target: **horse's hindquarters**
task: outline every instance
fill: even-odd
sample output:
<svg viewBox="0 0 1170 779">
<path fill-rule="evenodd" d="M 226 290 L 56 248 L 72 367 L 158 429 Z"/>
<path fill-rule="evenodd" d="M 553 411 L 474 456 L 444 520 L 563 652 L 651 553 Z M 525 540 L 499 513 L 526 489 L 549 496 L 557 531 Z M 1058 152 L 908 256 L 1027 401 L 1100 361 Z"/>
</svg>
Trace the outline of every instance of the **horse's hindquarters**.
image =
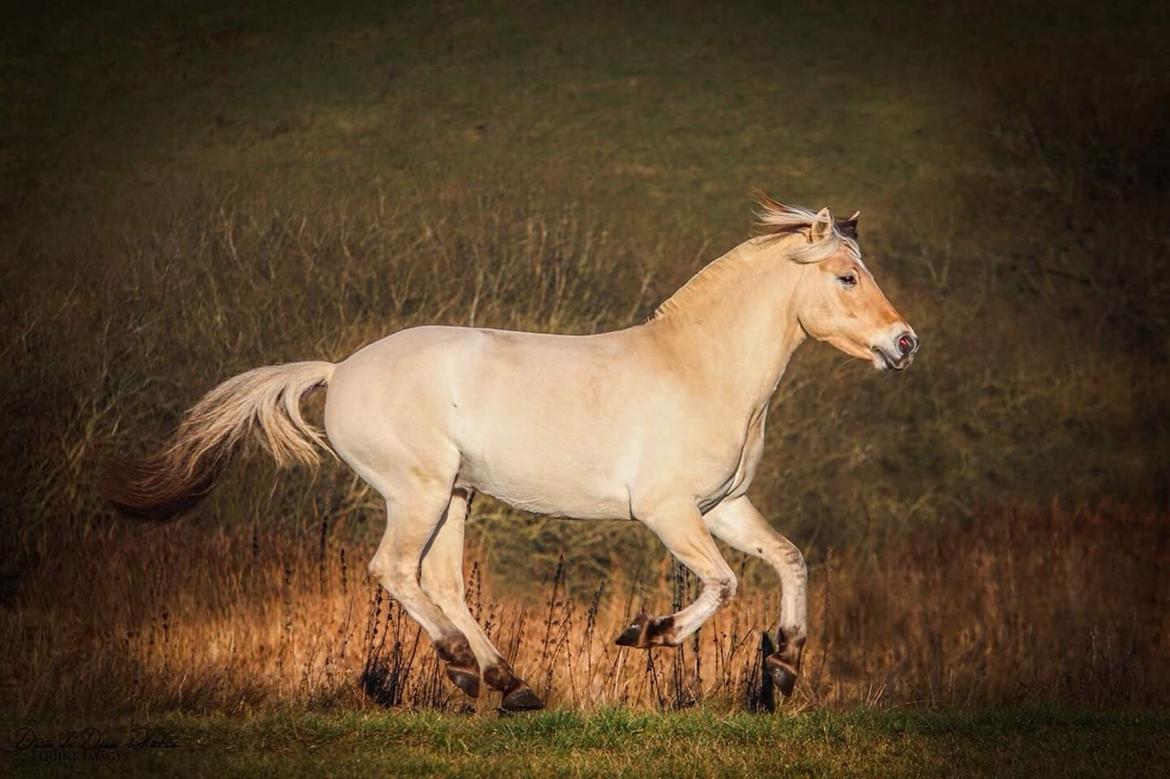
<svg viewBox="0 0 1170 779">
<path fill-rule="evenodd" d="M 450 383 L 444 380 L 444 344 L 454 339 L 455 328 L 417 328 L 392 335 L 355 353 L 336 367 L 326 400 L 325 425 L 330 441 L 339 456 L 390 501 L 397 490 L 440 489 L 451 490 L 461 458 L 450 434 Z"/>
</svg>

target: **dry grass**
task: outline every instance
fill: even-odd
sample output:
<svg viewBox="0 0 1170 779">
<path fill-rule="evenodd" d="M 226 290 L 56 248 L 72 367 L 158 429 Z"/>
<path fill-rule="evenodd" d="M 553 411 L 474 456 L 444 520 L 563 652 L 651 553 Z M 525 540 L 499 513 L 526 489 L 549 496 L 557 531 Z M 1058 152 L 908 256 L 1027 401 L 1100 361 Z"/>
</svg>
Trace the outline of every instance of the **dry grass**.
<svg viewBox="0 0 1170 779">
<path fill-rule="evenodd" d="M 0 655 L 4 695 L 15 715 L 25 717 L 226 712 L 296 708 L 395 706 L 460 710 L 468 702 L 447 683 L 428 639 L 364 574 L 370 547 L 344 543 L 323 522 L 319 536 L 296 539 L 261 527 L 228 533 L 182 524 L 149 528 L 128 524 L 75 557 L 43 563 L 5 608 Z M 1067 512 L 1057 509 L 988 513 L 979 523 L 833 552 L 812 573 L 810 650 L 793 706 L 964 706 L 992 702 L 1061 703 L 1109 707 L 1154 705 L 1170 693 L 1170 626 L 1164 586 L 1169 551 L 1164 517 L 1117 507 Z M 548 572 L 538 601 L 511 594 L 471 563 L 468 601 L 494 642 L 553 707 L 587 709 L 616 705 L 654 709 L 690 707 L 738 708 L 758 700 L 760 630 L 774 628 L 779 596 L 774 580 L 756 564 L 741 568 L 741 595 L 680 649 L 649 652 L 616 647 L 611 642 L 638 609 L 661 613 L 694 596 L 692 584 L 665 561 L 630 578 L 598 582 L 591 597 L 567 596 L 565 566 Z M 494 694 L 479 702 L 483 712 L 495 706 Z"/>
</svg>

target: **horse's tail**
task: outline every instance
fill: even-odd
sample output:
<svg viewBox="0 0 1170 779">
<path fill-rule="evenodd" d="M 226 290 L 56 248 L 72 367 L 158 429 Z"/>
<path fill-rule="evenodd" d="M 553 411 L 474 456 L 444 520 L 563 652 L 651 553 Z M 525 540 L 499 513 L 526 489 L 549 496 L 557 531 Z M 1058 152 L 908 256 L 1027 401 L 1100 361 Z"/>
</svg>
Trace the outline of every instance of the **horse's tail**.
<svg viewBox="0 0 1170 779">
<path fill-rule="evenodd" d="M 148 519 L 167 519 L 193 506 L 213 488 L 224 466 L 249 433 L 253 433 L 281 466 L 292 463 L 317 464 L 319 456 L 317 446 L 329 449 L 321 433 L 301 416 L 300 398 L 328 383 L 336 366 L 327 362 L 303 362 L 257 368 L 229 379 L 206 394 L 185 415 L 169 445 L 158 454 L 140 461 L 113 460 L 106 471 L 102 491 L 109 502 L 126 515 Z"/>
</svg>

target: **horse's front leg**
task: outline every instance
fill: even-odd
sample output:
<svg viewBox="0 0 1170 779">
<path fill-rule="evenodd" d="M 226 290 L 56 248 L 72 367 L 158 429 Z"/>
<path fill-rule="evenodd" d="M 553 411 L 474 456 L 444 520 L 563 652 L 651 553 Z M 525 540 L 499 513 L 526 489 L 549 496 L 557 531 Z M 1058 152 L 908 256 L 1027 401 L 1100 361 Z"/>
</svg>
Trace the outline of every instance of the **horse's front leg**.
<svg viewBox="0 0 1170 779">
<path fill-rule="evenodd" d="M 711 533 L 737 550 L 765 560 L 775 569 L 781 580 L 781 607 L 776 652 L 767 658 L 766 666 L 775 684 L 786 697 L 791 694 L 799 671 L 807 634 L 807 568 L 800 550 L 789 540 L 773 529 L 746 497 L 741 497 L 720 504 L 705 515 L 704 520 Z"/>
<path fill-rule="evenodd" d="M 656 618 L 642 614 L 615 640 L 618 645 L 645 648 L 657 646 L 677 646 L 696 631 L 710 616 L 734 596 L 737 580 L 705 526 L 701 515 L 693 501 L 679 500 L 655 505 L 641 511 L 635 510 L 635 516 L 656 533 L 673 555 L 699 578 L 702 587 L 699 597 L 690 605 L 674 614 Z"/>
</svg>

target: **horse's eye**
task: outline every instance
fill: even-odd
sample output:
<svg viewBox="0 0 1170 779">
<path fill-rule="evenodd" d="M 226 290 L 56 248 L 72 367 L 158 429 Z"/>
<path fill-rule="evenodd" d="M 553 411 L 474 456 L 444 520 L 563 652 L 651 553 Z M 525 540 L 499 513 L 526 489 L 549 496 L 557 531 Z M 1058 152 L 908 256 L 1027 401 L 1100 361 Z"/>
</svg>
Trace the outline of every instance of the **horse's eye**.
<svg viewBox="0 0 1170 779">
<path fill-rule="evenodd" d="M 838 277 L 838 280 L 846 287 L 853 287 L 856 285 L 857 281 L 855 274 L 851 273 L 847 273 Z"/>
</svg>

